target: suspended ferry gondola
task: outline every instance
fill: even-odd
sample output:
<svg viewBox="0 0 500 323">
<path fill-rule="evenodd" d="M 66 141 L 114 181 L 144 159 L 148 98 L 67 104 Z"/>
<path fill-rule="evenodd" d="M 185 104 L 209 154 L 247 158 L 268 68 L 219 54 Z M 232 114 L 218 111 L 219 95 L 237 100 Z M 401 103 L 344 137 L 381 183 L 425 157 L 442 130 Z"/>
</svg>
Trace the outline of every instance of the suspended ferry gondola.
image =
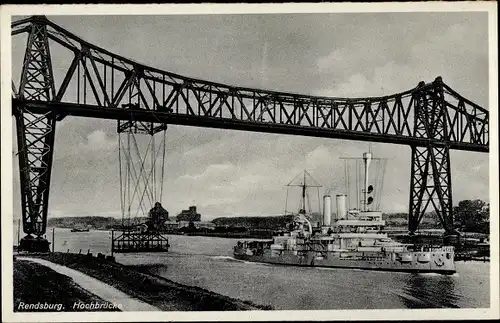
<svg viewBox="0 0 500 323">
<path fill-rule="evenodd" d="M 161 201 L 163 194 L 164 169 L 166 145 L 166 125 L 128 121 L 119 121 L 118 129 L 119 135 L 120 187 L 122 222 L 121 230 L 112 233 L 112 253 L 142 252 L 167 252 L 170 246 L 167 236 L 163 234 L 165 223 L 168 219 L 168 211 L 162 206 Z M 155 135 L 159 132 L 164 132 L 157 148 L 155 141 Z M 130 109 L 139 109 L 139 103 L 123 106 Z M 145 146 L 144 138 L 149 134 L 149 139 Z M 140 138 L 135 134 L 143 134 Z"/>
</svg>

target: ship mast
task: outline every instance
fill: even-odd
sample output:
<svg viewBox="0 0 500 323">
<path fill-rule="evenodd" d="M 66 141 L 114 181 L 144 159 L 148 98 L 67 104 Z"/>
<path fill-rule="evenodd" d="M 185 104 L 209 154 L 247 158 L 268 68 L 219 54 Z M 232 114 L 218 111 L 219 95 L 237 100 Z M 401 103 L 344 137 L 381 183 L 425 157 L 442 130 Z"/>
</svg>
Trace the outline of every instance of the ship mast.
<svg viewBox="0 0 500 323">
<path fill-rule="evenodd" d="M 352 160 L 356 161 L 356 172 L 361 172 L 361 169 L 358 168 L 357 163 L 360 160 L 362 160 L 364 168 L 364 176 L 361 180 L 363 181 L 362 185 L 361 192 L 357 189 L 356 190 L 358 198 L 360 193 L 362 194 L 362 199 L 358 206 L 361 211 L 365 212 L 369 211 L 369 205 L 373 202 L 373 198 L 369 197 L 369 195 L 373 190 L 373 186 L 369 184 L 370 166 L 373 160 L 378 162 L 378 166 L 382 168 L 382 172 L 385 173 L 385 166 L 386 158 L 374 158 L 372 153 L 371 144 L 369 147 L 369 151 L 364 153 L 362 159 L 358 157 L 340 157 L 340 159 L 346 160 L 345 164 L 346 170 L 346 186 L 349 191 L 349 185 L 348 176 L 349 172 L 347 160 Z M 384 174 L 382 174 L 382 181 L 377 180 L 380 174 L 376 171 L 376 181 L 378 181 L 377 185 L 379 185 L 379 194 L 380 196 L 380 191 L 383 185 L 383 180 Z M 356 174 L 356 183 L 358 183 L 357 176 Z"/>
<path fill-rule="evenodd" d="M 318 188 L 323 187 L 317 183 L 311 175 L 305 170 L 304 169 L 303 175 L 303 179 L 301 183 L 299 184 L 291 184 L 299 177 L 299 173 L 291 182 L 286 185 L 287 187 L 296 186 L 301 187 L 301 198 L 302 198 L 301 202 L 299 206 L 299 213 L 306 213 L 306 209 L 307 202 L 306 204 L 307 194 L 307 188 L 316 187 Z M 310 177 L 311 181 L 315 184 L 311 185 L 307 184 L 307 177 Z M 288 198 L 288 189 L 287 191 L 287 200 Z M 285 213 L 286 211 L 287 205 L 286 207 L 285 205 Z M 319 195 L 319 190 L 318 193 Z"/>
</svg>

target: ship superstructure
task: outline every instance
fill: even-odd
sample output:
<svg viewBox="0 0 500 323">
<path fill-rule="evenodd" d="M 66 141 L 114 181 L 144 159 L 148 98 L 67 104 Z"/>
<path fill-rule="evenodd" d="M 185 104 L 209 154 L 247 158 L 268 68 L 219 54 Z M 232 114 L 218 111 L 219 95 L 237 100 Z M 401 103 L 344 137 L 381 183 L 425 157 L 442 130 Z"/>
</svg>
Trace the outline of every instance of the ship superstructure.
<svg viewBox="0 0 500 323">
<path fill-rule="evenodd" d="M 364 176 L 363 187 L 361 191 L 361 207 L 350 209 L 346 205 L 347 197 L 344 193 L 336 195 L 336 212 L 333 219 L 331 209 L 331 196 L 327 193 L 323 198 L 323 224 L 320 232 L 314 232 L 308 216 L 302 207 L 299 212 L 294 218 L 288 231 L 280 234 L 267 241 L 247 241 L 239 242 L 234 248 L 234 258 L 250 261 L 288 265 L 353 268 L 379 270 L 417 272 L 433 272 L 447 274 L 455 273 L 454 256 L 454 246 L 418 246 L 396 242 L 381 230 L 385 225 L 381 211 L 370 209 L 373 202 L 372 194 L 374 189 L 369 183 L 369 173 L 372 160 L 372 152 L 363 153 Z M 304 180 L 303 193 L 306 188 Z"/>
</svg>

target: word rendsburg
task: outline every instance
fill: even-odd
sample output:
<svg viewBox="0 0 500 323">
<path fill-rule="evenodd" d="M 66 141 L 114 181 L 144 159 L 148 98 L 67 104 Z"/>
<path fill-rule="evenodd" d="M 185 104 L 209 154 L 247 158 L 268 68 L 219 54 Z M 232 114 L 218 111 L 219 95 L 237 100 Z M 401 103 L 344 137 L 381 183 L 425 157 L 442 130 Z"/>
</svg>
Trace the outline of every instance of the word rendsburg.
<svg viewBox="0 0 500 323">
<path fill-rule="evenodd" d="M 20 302 L 18 306 L 18 310 L 46 310 L 61 311 L 63 308 L 63 304 L 59 304 L 47 303 L 48 302 L 42 303 L 41 302 L 35 303 L 28 303 Z"/>
</svg>

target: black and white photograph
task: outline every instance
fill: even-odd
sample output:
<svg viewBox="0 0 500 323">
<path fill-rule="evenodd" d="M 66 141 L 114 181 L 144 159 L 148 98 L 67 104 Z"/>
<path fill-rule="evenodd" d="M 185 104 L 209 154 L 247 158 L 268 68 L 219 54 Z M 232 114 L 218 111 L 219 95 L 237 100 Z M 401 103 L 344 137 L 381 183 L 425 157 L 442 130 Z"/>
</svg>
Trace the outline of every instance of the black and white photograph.
<svg viewBox="0 0 500 323">
<path fill-rule="evenodd" d="M 2 106 L 2 314 L 4 322 L 82 321 L 221 320 L 451 319 L 498 318 L 498 69 L 496 2 L 463 3 L 369 4 L 362 8 L 355 4 L 9 6 L 2 7 Z"/>
</svg>

